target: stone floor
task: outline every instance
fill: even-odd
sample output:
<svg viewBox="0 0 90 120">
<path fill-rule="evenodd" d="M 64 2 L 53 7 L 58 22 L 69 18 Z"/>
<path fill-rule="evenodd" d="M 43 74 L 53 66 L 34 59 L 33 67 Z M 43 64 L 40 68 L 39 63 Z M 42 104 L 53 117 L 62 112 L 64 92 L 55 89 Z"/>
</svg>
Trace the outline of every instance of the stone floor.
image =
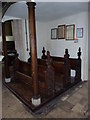
<svg viewBox="0 0 90 120">
<path fill-rule="evenodd" d="M 37 115 L 39 116 L 35 115 L 37 116 L 31 114 L 30 110 L 19 101 L 5 86 L 3 86 L 2 97 L 2 114 L 3 118 L 87 118 L 88 116 L 88 82 L 84 82 L 83 84 L 79 85 L 72 90 L 72 93 L 70 90 L 63 95 L 58 98 L 58 100 L 57 104 L 53 107 L 52 106 L 50 110 L 47 114 Z M 44 109 L 46 109 L 45 106 Z"/>
<path fill-rule="evenodd" d="M 2 106 L 2 66 L 0 61 L 0 120 L 1 120 L 2 116 L 2 108 L 1 110 Z"/>
</svg>

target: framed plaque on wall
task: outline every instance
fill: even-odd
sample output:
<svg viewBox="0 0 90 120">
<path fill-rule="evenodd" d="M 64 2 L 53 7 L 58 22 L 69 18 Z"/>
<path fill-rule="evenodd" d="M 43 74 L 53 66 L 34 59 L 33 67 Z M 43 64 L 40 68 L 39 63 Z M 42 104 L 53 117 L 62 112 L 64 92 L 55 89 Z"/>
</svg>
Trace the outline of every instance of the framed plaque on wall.
<svg viewBox="0 0 90 120">
<path fill-rule="evenodd" d="M 77 38 L 83 38 L 83 28 L 77 28 L 76 34 Z"/>
<path fill-rule="evenodd" d="M 57 39 L 57 28 L 53 28 L 52 30 L 51 28 L 51 39 Z"/>
<path fill-rule="evenodd" d="M 65 39 L 65 25 L 59 25 L 58 28 L 58 39 Z"/>
<path fill-rule="evenodd" d="M 75 36 L 75 25 L 73 24 L 71 25 L 67 25 L 66 28 L 66 40 L 74 40 Z"/>
</svg>

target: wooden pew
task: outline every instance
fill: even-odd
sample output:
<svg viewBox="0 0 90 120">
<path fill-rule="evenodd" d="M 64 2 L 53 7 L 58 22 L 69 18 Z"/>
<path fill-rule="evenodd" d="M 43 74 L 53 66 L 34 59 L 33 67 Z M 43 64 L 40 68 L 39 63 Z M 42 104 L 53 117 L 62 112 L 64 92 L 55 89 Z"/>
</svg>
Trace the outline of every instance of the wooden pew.
<svg viewBox="0 0 90 120">
<path fill-rule="evenodd" d="M 75 70 L 76 71 L 75 78 L 75 82 L 77 82 L 81 81 L 81 57 L 80 59 L 81 53 L 81 49 L 79 46 L 78 54 L 77 52 L 78 58 L 69 58 L 70 68 L 71 70 Z M 49 56 L 51 57 L 53 61 L 60 62 L 64 62 L 65 58 L 63 57 Z M 42 59 L 46 59 L 47 57 L 47 55 L 45 53 L 46 51 L 44 47 L 43 48 L 43 53 L 42 51 L 43 55 L 41 57 Z"/>
<path fill-rule="evenodd" d="M 32 81 L 31 70 L 31 64 L 29 63 L 27 63 L 18 59 L 18 56 L 17 56 L 14 62 L 14 77 L 15 79 L 20 81 L 23 82 L 28 85 L 32 85 Z"/>
<path fill-rule="evenodd" d="M 81 53 L 81 49 L 79 48 L 78 54 L 78 58 L 69 58 L 68 49 L 65 49 L 65 53 L 64 57 L 58 57 L 50 56 L 50 52 L 48 51 L 47 50 L 47 55 L 44 54 L 43 56 L 45 57 L 41 57 L 44 59 L 38 59 L 38 65 L 47 66 L 47 58 L 50 62 L 51 60 L 51 66 L 54 72 L 54 77 L 55 79 L 54 86 L 55 84 L 54 88 L 57 89 L 57 85 L 60 85 L 58 86 L 62 88 L 66 88 L 66 87 L 71 85 L 72 83 L 72 77 L 74 81 L 74 83 L 75 83 L 79 82 L 81 79 L 81 57 L 80 59 Z M 71 70 L 75 70 L 75 72 L 76 72 L 74 77 L 71 76 Z M 38 72 L 39 74 L 42 72 Z M 50 77 L 50 74 L 49 75 Z"/>
<path fill-rule="evenodd" d="M 47 94 L 51 91 L 52 92 L 54 92 L 54 84 L 53 86 L 54 82 L 54 73 L 53 69 L 49 69 L 51 68 L 51 64 L 47 64 L 47 62 L 49 62 L 48 59 L 46 63 L 47 65 L 46 66 L 40 65 L 38 65 L 38 79 L 39 89 L 42 93 Z M 30 86 L 33 88 L 33 81 L 32 76 L 31 63 L 25 62 L 18 59 L 18 58 L 17 56 L 14 62 L 14 77 L 15 79 L 20 81 L 24 83 L 25 85 L 29 85 Z M 50 75 L 50 74 L 52 74 L 51 78 Z M 50 83 L 51 80 L 51 85 Z"/>
<path fill-rule="evenodd" d="M 69 59 L 68 48 L 67 50 L 66 48 L 64 57 L 63 61 L 59 62 L 61 61 L 56 61 L 52 60 L 51 55 L 50 57 L 50 53 L 48 50 L 47 53 L 47 59 L 44 56 L 44 59 L 38 59 L 38 65 L 46 66 L 47 64 L 47 60 L 48 58 L 49 61 L 51 61 L 52 68 L 50 69 L 53 69 L 54 73 L 55 81 L 54 85 L 55 83 L 55 90 L 58 84 L 59 88 L 62 87 L 60 88 L 65 88 L 68 84 L 69 86 L 71 82 L 70 75 L 70 64 Z"/>
<path fill-rule="evenodd" d="M 62 61 L 57 62 L 59 61 L 54 61 L 53 59 L 53 66 L 55 70 L 55 80 L 58 84 L 61 83 L 61 87 L 64 88 L 65 88 L 70 85 L 71 85 L 71 81 L 70 72 L 70 63 L 69 58 L 68 49 L 65 49 L 65 51 L 64 60 Z"/>
</svg>

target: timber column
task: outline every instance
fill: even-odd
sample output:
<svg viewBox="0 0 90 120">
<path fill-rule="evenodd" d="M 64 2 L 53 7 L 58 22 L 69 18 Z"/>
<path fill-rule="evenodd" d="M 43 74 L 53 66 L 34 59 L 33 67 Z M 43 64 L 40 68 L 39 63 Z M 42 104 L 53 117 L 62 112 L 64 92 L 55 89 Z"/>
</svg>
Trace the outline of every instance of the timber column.
<svg viewBox="0 0 90 120">
<path fill-rule="evenodd" d="M 2 37 L 3 47 L 4 57 L 5 71 L 5 82 L 7 83 L 11 82 L 10 73 L 8 63 L 8 58 L 7 51 L 6 40 L 5 27 L 5 23 L 2 23 Z"/>
<path fill-rule="evenodd" d="M 32 71 L 33 85 L 33 93 L 32 104 L 35 105 L 39 105 L 41 102 L 40 95 L 39 97 L 38 83 L 37 67 L 37 54 L 36 39 L 36 33 L 35 18 L 35 7 L 36 3 L 34 2 L 27 2 L 28 8 L 28 17 L 29 21 L 28 19 L 29 25 L 29 33 L 30 45 L 31 59 Z"/>
</svg>

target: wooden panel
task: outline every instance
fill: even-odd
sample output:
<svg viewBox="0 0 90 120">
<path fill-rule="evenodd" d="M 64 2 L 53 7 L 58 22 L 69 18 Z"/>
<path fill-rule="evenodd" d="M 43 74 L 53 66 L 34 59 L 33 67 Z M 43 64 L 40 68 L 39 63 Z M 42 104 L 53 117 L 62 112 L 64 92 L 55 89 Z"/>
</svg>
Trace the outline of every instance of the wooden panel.
<svg viewBox="0 0 90 120">
<path fill-rule="evenodd" d="M 59 62 L 53 61 L 52 66 L 53 64 L 54 69 L 56 74 L 64 74 L 65 70 L 64 72 L 64 62 Z"/>
<path fill-rule="evenodd" d="M 37 59 L 38 61 L 38 65 L 41 65 L 46 66 L 47 64 L 46 65 L 46 60 L 44 59 Z"/>
<path fill-rule="evenodd" d="M 20 72 L 30 76 L 32 75 L 31 64 L 23 61 L 19 61 L 19 70 Z"/>
<path fill-rule="evenodd" d="M 32 77 L 29 76 L 18 71 L 17 70 L 16 75 L 18 79 L 26 84 L 30 85 L 34 85 L 32 83 Z"/>
<path fill-rule="evenodd" d="M 57 62 L 61 61 L 59 62 L 64 62 L 64 58 L 62 57 L 50 56 L 54 61 L 59 61 Z"/>
</svg>

